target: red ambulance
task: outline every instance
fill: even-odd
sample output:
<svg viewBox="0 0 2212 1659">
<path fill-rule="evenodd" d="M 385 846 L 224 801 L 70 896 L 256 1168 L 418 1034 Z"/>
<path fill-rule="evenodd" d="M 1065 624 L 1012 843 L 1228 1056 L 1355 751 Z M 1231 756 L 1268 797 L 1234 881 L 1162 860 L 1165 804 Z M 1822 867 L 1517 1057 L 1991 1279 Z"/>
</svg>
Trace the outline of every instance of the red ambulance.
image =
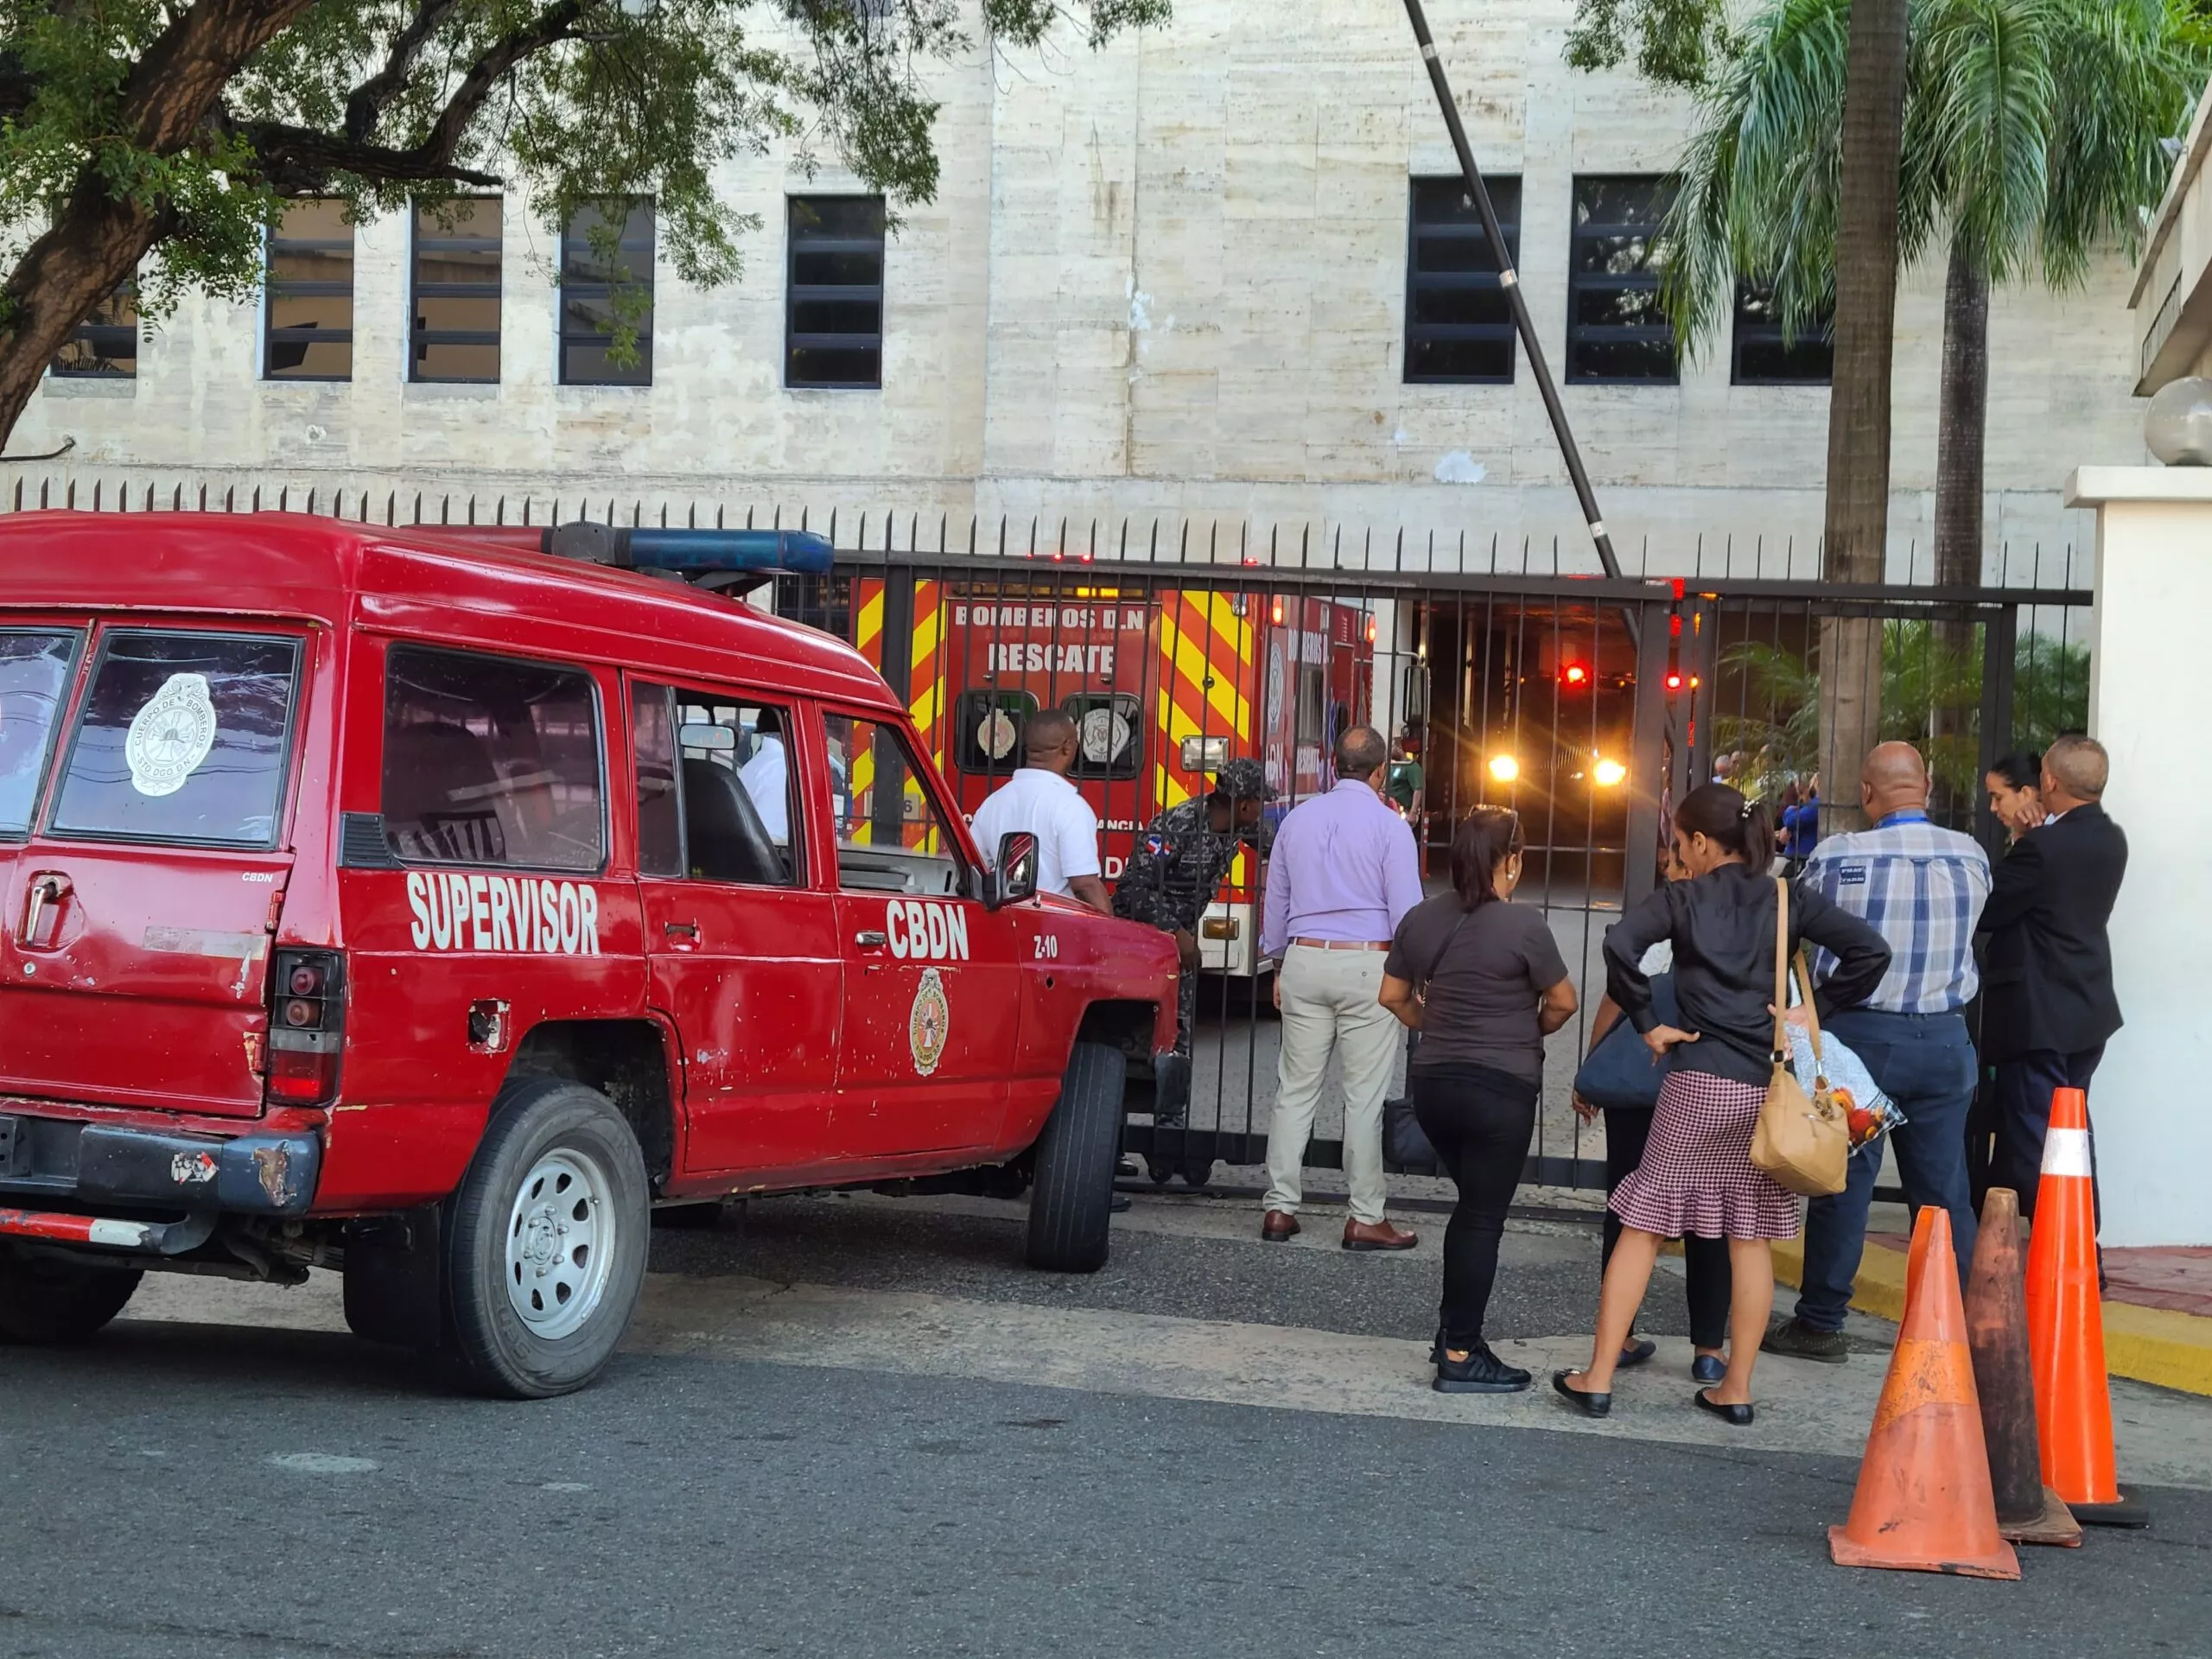
<svg viewBox="0 0 2212 1659">
<path fill-rule="evenodd" d="M 1167 940 L 1034 892 L 1034 843 L 1010 836 L 987 866 L 906 712 L 851 646 L 734 596 L 780 569 L 827 568 L 828 543 L 791 532 L 537 531 L 395 531 L 294 516 L 35 514 L 0 519 L 0 1338 L 85 1337 L 122 1310 L 145 1271 L 167 1268 L 294 1283 L 316 1267 L 342 1270 L 347 1321 L 362 1336 L 444 1351 L 484 1389 L 533 1397 L 582 1387 L 615 1351 L 640 1293 L 652 1207 L 739 1194 L 871 1185 L 1031 1193 L 1027 1255 L 1039 1268 L 1085 1272 L 1104 1262 L 1125 1074 L 1173 1043 L 1176 959 Z"/>
</svg>

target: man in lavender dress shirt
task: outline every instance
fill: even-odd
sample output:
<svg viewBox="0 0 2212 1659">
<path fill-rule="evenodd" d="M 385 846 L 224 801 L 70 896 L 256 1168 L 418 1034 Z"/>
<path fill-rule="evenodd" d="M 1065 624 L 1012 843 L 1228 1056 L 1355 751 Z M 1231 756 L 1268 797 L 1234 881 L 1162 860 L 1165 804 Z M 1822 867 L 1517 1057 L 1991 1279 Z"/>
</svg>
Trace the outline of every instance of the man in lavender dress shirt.
<svg viewBox="0 0 2212 1659">
<path fill-rule="evenodd" d="M 1274 1000 L 1281 1013 L 1278 1093 L 1269 1136 L 1262 1238 L 1286 1242 L 1299 1231 L 1302 1164 L 1332 1051 L 1340 1058 L 1344 1089 L 1344 1160 L 1350 1186 L 1350 1209 L 1342 1246 L 1353 1250 L 1410 1249 L 1417 1238 L 1388 1224 L 1382 1141 L 1382 1109 L 1399 1047 L 1398 1022 L 1378 1001 L 1383 964 L 1398 922 L 1422 897 L 1414 835 L 1381 795 L 1389 751 L 1379 732 L 1363 726 L 1344 731 L 1335 745 L 1336 785 L 1287 813 L 1277 834 L 1266 879 L 1262 955 L 1278 961 Z"/>
</svg>

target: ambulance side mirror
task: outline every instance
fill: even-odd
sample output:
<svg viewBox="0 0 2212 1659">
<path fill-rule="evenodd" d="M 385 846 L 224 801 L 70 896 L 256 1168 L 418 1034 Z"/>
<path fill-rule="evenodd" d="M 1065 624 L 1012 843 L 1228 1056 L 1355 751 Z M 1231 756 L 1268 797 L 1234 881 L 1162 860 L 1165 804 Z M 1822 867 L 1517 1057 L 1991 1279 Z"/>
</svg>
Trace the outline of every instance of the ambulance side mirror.
<svg viewBox="0 0 2212 1659">
<path fill-rule="evenodd" d="M 985 874 L 985 908 L 993 911 L 1033 898 L 1037 890 L 1039 842 L 1035 834 L 1016 830 L 1002 836 L 997 851 L 995 868 Z"/>
</svg>

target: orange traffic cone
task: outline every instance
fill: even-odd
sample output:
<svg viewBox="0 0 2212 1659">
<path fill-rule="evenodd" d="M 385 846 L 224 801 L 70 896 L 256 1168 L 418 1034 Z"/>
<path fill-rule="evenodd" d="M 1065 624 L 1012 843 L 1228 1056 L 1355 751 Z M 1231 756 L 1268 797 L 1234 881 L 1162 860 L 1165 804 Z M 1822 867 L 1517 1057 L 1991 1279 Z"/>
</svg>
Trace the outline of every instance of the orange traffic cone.
<svg viewBox="0 0 2212 1659">
<path fill-rule="evenodd" d="M 1932 1206 L 1923 1206 L 1916 1213 L 1910 1241 L 1905 1280 L 1905 1299 L 1904 1313 L 1900 1319 L 1900 1327 L 1910 1315 L 1915 1287 L 1919 1283 L 1927 1250 L 1932 1221 Z"/>
<path fill-rule="evenodd" d="M 1849 1519 L 1828 1532 L 1832 1559 L 1839 1565 L 1933 1572 L 1972 1577 L 2018 1580 L 2018 1557 L 1999 1532 L 1948 1212 L 1930 1205 L 1927 1244 L 1872 1427 Z"/>
<path fill-rule="evenodd" d="M 2147 1513 L 2117 1488 L 2114 1442 L 2106 1363 L 2094 1223 L 2091 1154 L 2084 1091 L 2063 1087 L 2055 1091 L 2044 1147 L 2027 1264 L 2026 1307 L 2043 1478 L 2084 1523 L 2129 1527 L 2148 1525 Z"/>
<path fill-rule="evenodd" d="M 2082 1530 L 2056 1492 L 2043 1483 L 2025 1305 L 2018 1196 L 2008 1188 L 1993 1188 L 1986 1195 L 1966 1297 L 1966 1316 L 1999 1532 L 2010 1542 L 2079 1547 Z"/>
</svg>

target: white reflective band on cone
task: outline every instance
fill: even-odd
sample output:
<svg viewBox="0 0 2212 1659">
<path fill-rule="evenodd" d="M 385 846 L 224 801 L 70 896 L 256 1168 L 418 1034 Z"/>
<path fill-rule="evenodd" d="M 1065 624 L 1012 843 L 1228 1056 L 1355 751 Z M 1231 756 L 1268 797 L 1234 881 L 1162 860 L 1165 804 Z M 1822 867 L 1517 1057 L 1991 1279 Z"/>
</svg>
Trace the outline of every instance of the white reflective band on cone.
<svg viewBox="0 0 2212 1659">
<path fill-rule="evenodd" d="M 2089 1135 L 2087 1130 L 2072 1128 L 2050 1128 L 2047 1133 L 2041 1173 L 2045 1176 L 2090 1178 L 2092 1173 Z"/>
</svg>

